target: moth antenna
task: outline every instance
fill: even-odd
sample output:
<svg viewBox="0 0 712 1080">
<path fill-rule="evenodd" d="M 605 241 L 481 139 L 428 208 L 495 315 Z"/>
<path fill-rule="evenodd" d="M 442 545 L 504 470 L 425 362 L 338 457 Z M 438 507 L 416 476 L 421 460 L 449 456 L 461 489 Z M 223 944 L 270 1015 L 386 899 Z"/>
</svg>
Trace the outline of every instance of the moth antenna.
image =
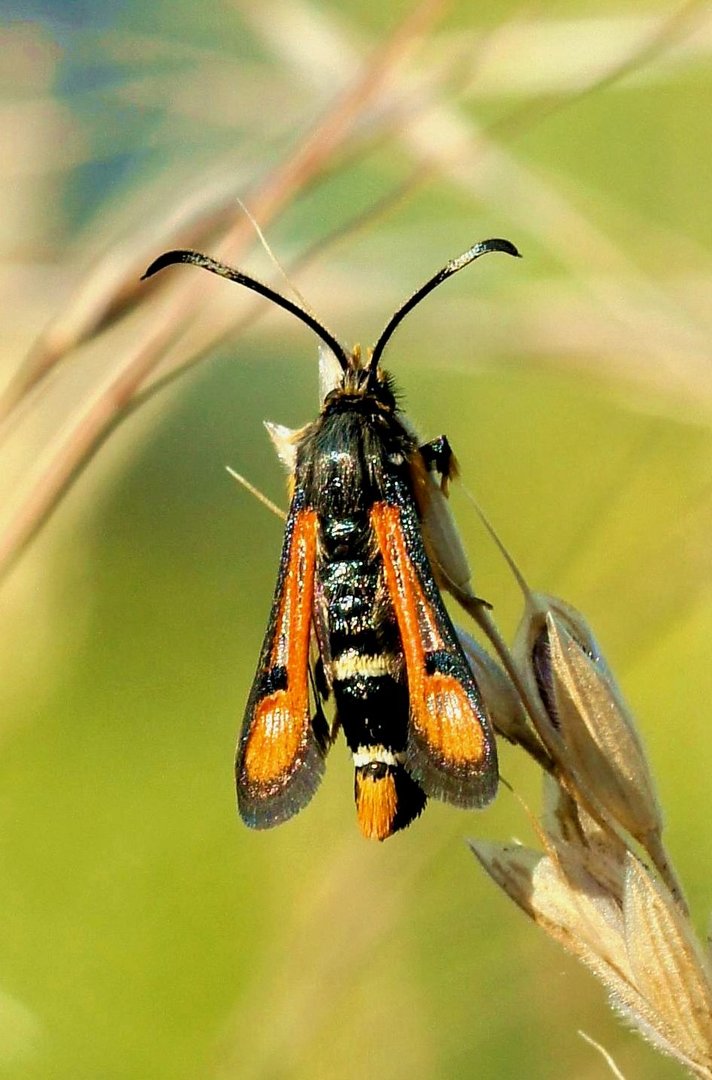
<svg viewBox="0 0 712 1080">
<path fill-rule="evenodd" d="M 316 320 L 316 316 L 311 306 L 289 276 L 285 268 L 269 244 L 258 222 L 244 202 L 239 197 L 235 196 L 237 202 L 243 212 L 250 222 L 265 253 L 281 275 L 285 283 L 299 302 L 300 306 Z"/>
<path fill-rule="evenodd" d="M 495 251 L 503 252 L 515 257 L 521 257 L 515 245 L 505 239 L 493 238 L 478 243 L 459 256 L 451 260 L 437 273 L 416 291 L 393 315 L 382 332 L 374 348 L 369 365 L 369 383 L 375 383 L 378 365 L 384 349 L 396 328 L 408 313 L 427 295 L 448 278 L 483 255 Z"/>
<path fill-rule="evenodd" d="M 317 335 L 334 353 L 343 371 L 348 369 L 348 358 L 342 345 L 311 313 L 262 282 L 207 255 L 192 250 L 173 250 L 164 253 L 153 261 L 142 276 L 141 281 L 151 277 L 168 266 L 180 263 L 185 263 L 198 266 L 258 293 L 289 312 L 312 329 Z"/>
</svg>

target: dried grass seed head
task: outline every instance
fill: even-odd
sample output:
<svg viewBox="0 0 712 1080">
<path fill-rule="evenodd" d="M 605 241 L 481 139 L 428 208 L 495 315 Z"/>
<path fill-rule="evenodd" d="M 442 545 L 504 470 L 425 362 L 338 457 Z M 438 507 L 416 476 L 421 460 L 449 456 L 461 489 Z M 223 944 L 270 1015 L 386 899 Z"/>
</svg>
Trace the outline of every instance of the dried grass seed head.
<svg viewBox="0 0 712 1080">
<path fill-rule="evenodd" d="M 634 721 L 586 620 L 574 609 L 556 598 L 535 594 L 527 607 L 514 650 L 515 660 L 541 707 L 532 718 L 541 737 L 565 777 L 569 778 L 584 800 L 605 821 L 623 828 L 647 849 L 657 850 L 662 829 L 662 818 L 651 775 Z"/>
</svg>

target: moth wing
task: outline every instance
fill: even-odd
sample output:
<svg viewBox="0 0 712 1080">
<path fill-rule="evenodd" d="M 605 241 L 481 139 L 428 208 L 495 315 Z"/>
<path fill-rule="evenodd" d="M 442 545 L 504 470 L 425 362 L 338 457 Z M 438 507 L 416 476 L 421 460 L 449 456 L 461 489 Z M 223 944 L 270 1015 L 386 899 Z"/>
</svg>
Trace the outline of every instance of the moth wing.
<svg viewBox="0 0 712 1080">
<path fill-rule="evenodd" d="M 309 688 L 310 684 L 309 658 L 314 599 L 317 535 L 317 515 L 313 509 L 301 506 L 297 492 L 288 516 L 277 584 L 268 627 L 246 709 L 236 757 L 236 780 L 239 811 L 246 823 L 255 828 L 271 827 L 291 817 L 304 807 L 314 794 L 322 777 L 329 739 L 320 708 L 312 718 Z"/>
<path fill-rule="evenodd" d="M 419 517 L 424 545 L 440 587 L 447 590 L 457 599 L 473 597 L 470 566 L 462 541 L 449 505 L 447 494 L 447 483 L 458 475 L 459 467 L 446 438 L 442 436 L 432 442 L 422 445 L 410 461 L 411 480 Z M 445 453 L 444 463 L 439 462 L 444 449 Z M 410 432 L 416 437 L 416 433 L 407 425 Z"/>
<path fill-rule="evenodd" d="M 419 520 L 413 502 L 402 498 L 375 503 L 371 511 L 371 521 L 383 562 L 389 595 L 394 608 L 406 663 L 410 709 L 408 736 L 404 763 L 407 770 L 428 795 L 465 807 L 485 806 L 496 794 L 498 775 L 496 748 L 491 725 L 478 689 L 437 586 L 425 552 Z"/>
<path fill-rule="evenodd" d="M 432 472 L 424 471 L 421 489 L 416 489 L 416 496 L 421 517 L 421 525 L 425 546 L 441 586 L 446 589 L 456 598 L 464 596 L 468 598 L 474 596 L 471 584 L 471 569 L 447 498 Z"/>
</svg>

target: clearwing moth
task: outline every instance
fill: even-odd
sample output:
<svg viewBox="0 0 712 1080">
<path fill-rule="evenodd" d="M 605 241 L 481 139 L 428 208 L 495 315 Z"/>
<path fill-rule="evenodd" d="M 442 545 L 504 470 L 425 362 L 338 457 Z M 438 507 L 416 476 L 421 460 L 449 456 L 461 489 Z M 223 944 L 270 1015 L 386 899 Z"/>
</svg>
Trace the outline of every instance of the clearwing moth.
<svg viewBox="0 0 712 1080">
<path fill-rule="evenodd" d="M 429 796 L 463 807 L 481 807 L 493 800 L 498 784 L 497 754 L 492 728 L 480 693 L 442 599 L 439 585 L 453 590 L 462 551 L 442 496 L 456 466 L 445 437 L 421 446 L 398 406 L 393 381 L 380 365 L 383 350 L 400 321 L 437 285 L 484 254 L 495 251 L 519 255 L 509 240 L 490 239 L 477 244 L 445 266 L 410 297 L 390 319 L 369 356 L 363 357 L 358 346 L 349 352 L 312 314 L 256 279 L 200 253 L 183 250 L 165 252 L 146 270 L 146 278 L 175 263 L 194 264 L 257 292 L 298 317 L 322 340 L 322 373 L 332 367 L 318 418 L 295 433 L 271 424 L 268 429 L 291 473 L 291 496 L 273 605 L 237 748 L 236 775 L 238 805 L 243 820 L 254 829 L 272 827 L 295 815 L 313 796 L 323 775 L 326 755 L 340 726 L 354 759 L 356 812 L 363 835 L 382 840 L 410 824 L 422 811 Z M 322 704 L 333 697 L 335 719 L 329 724 Z"/>
</svg>

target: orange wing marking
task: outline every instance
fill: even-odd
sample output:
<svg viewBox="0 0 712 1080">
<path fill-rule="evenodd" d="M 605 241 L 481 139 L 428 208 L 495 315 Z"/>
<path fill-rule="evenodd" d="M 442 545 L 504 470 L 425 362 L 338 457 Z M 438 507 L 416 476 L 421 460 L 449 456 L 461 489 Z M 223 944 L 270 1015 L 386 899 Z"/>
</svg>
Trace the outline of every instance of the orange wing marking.
<svg viewBox="0 0 712 1080">
<path fill-rule="evenodd" d="M 426 597 L 408 551 L 398 508 L 386 503 L 376 503 L 371 510 L 371 519 L 383 560 L 387 587 L 394 606 L 406 662 L 412 722 L 434 753 L 448 765 L 472 767 L 484 762 L 487 748 L 481 721 L 464 687 L 454 676 L 440 672 L 428 673 L 426 666 L 426 653 L 453 648 L 448 636 L 444 638 L 438 615 Z"/>
<path fill-rule="evenodd" d="M 308 679 L 308 661 L 313 603 L 317 516 L 315 511 L 305 510 L 296 515 L 282 592 L 280 596 L 272 648 L 268 663 L 268 670 L 278 667 L 285 668 L 287 675 L 286 689 L 278 689 L 258 702 L 254 710 L 250 731 L 244 750 L 243 769 L 247 782 L 263 786 L 283 782 L 285 775 L 297 761 L 305 745 L 310 721 Z"/>
</svg>

